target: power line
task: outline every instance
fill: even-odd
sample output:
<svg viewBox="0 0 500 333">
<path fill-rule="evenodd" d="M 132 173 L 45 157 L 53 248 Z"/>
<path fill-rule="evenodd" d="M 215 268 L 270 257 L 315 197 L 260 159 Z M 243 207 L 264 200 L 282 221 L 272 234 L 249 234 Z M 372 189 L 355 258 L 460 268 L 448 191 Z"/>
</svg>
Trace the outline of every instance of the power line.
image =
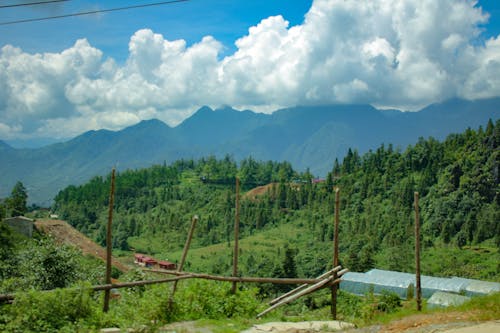
<svg viewBox="0 0 500 333">
<path fill-rule="evenodd" d="M 26 3 L 17 4 L 5 5 L 0 5 L 0 9 L 7 8 L 19 7 L 26 6 L 30 6 L 47 4 L 54 3 L 70 1 L 71 0 L 51 0 L 49 1 L 42 1 Z"/>
<path fill-rule="evenodd" d="M 27 19 L 12 21 L 4 22 L 0 22 L 0 26 L 3 25 L 10 25 L 14 24 L 31 22 L 48 20 L 64 18 L 78 16 L 91 15 L 101 13 L 133 9 L 140 8 L 156 6 L 185 2 L 190 0 L 171 0 L 169 1 L 164 1 L 160 2 L 129 6 L 98 10 L 84 12 L 80 12 L 61 15 L 39 18 Z"/>
</svg>

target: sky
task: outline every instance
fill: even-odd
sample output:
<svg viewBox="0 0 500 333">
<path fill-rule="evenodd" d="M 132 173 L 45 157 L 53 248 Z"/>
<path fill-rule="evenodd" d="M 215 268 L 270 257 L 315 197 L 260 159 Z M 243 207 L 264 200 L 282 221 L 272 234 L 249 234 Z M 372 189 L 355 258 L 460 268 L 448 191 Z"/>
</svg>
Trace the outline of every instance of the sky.
<svg viewBox="0 0 500 333">
<path fill-rule="evenodd" d="M 370 104 L 376 107 L 414 111 L 430 104 L 457 97 L 472 100 L 500 96 L 500 0 L 251 0 L 192 0 L 143 8 L 16 24 L 4 24 L 13 21 L 152 3 L 157 1 L 120 1 L 74 0 L 42 5 L 7 8 L 1 6 L 30 2 L 34 0 L 0 0 L 0 141 L 41 140 L 45 138 L 66 139 L 90 130 L 103 129 L 118 130 L 146 119 L 157 118 L 174 127 L 204 105 L 215 108 L 225 105 L 267 113 L 288 106 L 355 103 Z"/>
</svg>

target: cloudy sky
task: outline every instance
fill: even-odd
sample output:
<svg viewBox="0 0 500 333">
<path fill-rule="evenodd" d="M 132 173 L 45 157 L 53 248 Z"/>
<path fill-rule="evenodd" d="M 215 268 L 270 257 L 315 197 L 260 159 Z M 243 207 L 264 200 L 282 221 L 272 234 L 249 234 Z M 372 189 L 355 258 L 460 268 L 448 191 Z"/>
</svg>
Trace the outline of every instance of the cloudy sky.
<svg viewBox="0 0 500 333">
<path fill-rule="evenodd" d="M 174 127 L 204 104 L 214 107 L 225 105 L 265 112 L 288 106 L 339 103 L 367 103 L 381 108 L 393 107 L 405 110 L 415 110 L 432 103 L 455 97 L 474 99 L 500 96 L 500 0 L 294 0 L 194 0 L 145 8 L 17 24 L 5 24 L 13 21 L 148 3 L 156 1 L 119 1 L 75 0 L 40 6 L 1 8 L 6 5 L 30 2 L 9 0 L 0 2 L 0 139 L 69 138 L 91 129 L 120 129 L 144 119 L 159 118 Z"/>
</svg>

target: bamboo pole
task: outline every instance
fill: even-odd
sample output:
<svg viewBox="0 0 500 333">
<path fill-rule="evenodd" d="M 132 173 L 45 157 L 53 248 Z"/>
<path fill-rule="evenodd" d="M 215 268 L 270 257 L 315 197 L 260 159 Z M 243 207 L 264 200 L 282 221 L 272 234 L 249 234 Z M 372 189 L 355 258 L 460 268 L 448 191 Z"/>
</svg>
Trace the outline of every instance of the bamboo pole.
<svg viewBox="0 0 500 333">
<path fill-rule="evenodd" d="M 199 219 L 197 215 L 194 215 L 191 224 L 183 251 L 181 259 L 176 271 L 180 272 L 182 271 L 185 261 L 190 245 L 193 235 L 195 227 Z M 176 291 L 178 281 L 175 281 L 172 287 L 171 296 L 170 294 L 169 303 L 169 309 L 171 310 L 172 308 L 174 295 Z"/>
<path fill-rule="evenodd" d="M 335 285 L 339 283 L 341 279 L 334 279 L 334 276 L 331 276 L 325 279 L 324 279 L 309 287 L 299 292 L 294 295 L 288 297 L 275 304 L 257 315 L 257 318 L 259 318 L 280 306 L 286 304 L 295 300 L 301 297 L 311 293 L 321 288 L 326 286 L 327 284 L 332 283 Z"/>
<path fill-rule="evenodd" d="M 235 241 L 234 245 L 233 262 L 233 269 L 232 276 L 237 278 L 238 274 L 238 266 L 239 244 L 239 228 L 240 216 L 239 212 L 240 208 L 239 199 L 239 187 L 240 183 L 238 177 L 236 177 L 236 191 L 235 216 L 234 233 Z M 237 284 L 236 280 L 232 285 L 231 293 L 236 294 Z"/>
<path fill-rule="evenodd" d="M 335 189 L 335 213 L 334 228 L 333 251 L 333 267 L 337 267 L 339 264 L 339 223 L 340 195 L 340 191 L 337 186 Z M 331 314 L 334 321 L 337 317 L 337 302 L 338 284 L 333 284 L 331 288 Z M 334 280 L 338 277 L 335 271 L 333 275 Z"/>
<path fill-rule="evenodd" d="M 173 282 L 180 280 L 187 279 L 196 278 L 191 275 L 187 274 L 185 275 L 179 276 L 162 279 L 136 281 L 120 283 L 114 283 L 99 285 L 95 285 L 90 287 L 91 290 L 96 291 L 104 291 L 113 289 L 128 288 L 137 286 L 141 286 L 153 284 Z M 15 294 L 0 294 L 0 302 L 11 301 L 15 300 Z M 39 292 L 46 293 L 52 292 L 58 289 L 53 289 L 51 290 L 43 290 Z M 73 289 L 72 287 L 67 289 Z"/>
<path fill-rule="evenodd" d="M 114 289 L 127 288 L 138 286 L 143 286 L 147 285 L 163 283 L 174 282 L 181 280 L 195 278 L 190 275 L 184 275 L 182 276 L 178 276 L 169 278 L 152 280 L 147 280 L 118 283 L 101 285 L 97 285 L 90 287 L 94 291 L 98 291 Z"/>
<path fill-rule="evenodd" d="M 105 280 L 106 284 L 111 284 L 111 276 L 112 254 L 112 220 L 114 199 L 115 179 L 115 168 L 113 168 L 111 176 L 111 186 L 109 198 L 109 203 L 108 218 L 106 238 L 106 250 L 107 248 L 106 257 L 106 271 Z M 104 312 L 108 312 L 109 308 L 110 289 L 106 289 L 105 292 L 103 310 Z"/>
<path fill-rule="evenodd" d="M 196 273 L 182 272 L 172 271 L 153 269 L 142 269 L 148 272 L 164 274 L 182 276 L 186 276 L 190 278 L 204 279 L 211 280 L 227 282 L 248 283 L 262 283 L 285 284 L 308 284 L 308 285 L 317 283 L 322 280 L 315 279 L 299 278 L 272 278 L 250 277 L 234 277 L 218 276 L 206 274 Z M 339 275 L 349 271 L 345 268 L 344 272 L 340 271 Z"/>
<path fill-rule="evenodd" d="M 193 235 L 194 234 L 194 230 L 198 221 L 199 217 L 195 214 L 192 219 L 191 225 L 188 233 L 188 237 L 185 244 L 182 255 L 177 271 L 182 271 L 184 265 Z"/>
<path fill-rule="evenodd" d="M 309 284 L 303 284 L 298 287 L 274 299 L 269 302 L 270 305 L 277 303 L 283 299 L 309 286 L 307 285 Z M 335 272 L 337 272 L 341 270 L 341 266 L 337 266 L 331 270 L 317 277 L 316 279 L 319 280 L 323 279 L 327 277 Z"/>
<path fill-rule="evenodd" d="M 145 271 L 156 273 L 168 274 L 177 276 L 163 279 L 147 280 L 120 283 L 97 285 L 90 287 L 93 291 L 103 291 L 113 289 L 127 288 L 131 287 L 148 285 L 153 284 L 173 282 L 186 279 L 203 279 L 220 281 L 231 282 L 265 283 L 286 284 L 306 284 L 311 285 L 319 282 L 322 280 L 314 279 L 269 278 L 247 277 L 234 277 L 214 276 L 206 274 L 201 274 L 185 272 L 145 269 Z M 11 301 L 15 299 L 15 294 L 0 294 L 0 302 Z M 340 276 L 347 272 L 347 268 L 339 271 L 337 275 Z M 51 292 L 55 290 L 46 290 L 40 292 Z"/>
<path fill-rule="evenodd" d="M 415 255 L 416 277 L 416 295 L 417 311 L 422 311 L 421 290 L 421 282 L 420 259 L 420 227 L 419 204 L 419 193 L 415 191 L 414 196 L 415 218 Z"/>
</svg>

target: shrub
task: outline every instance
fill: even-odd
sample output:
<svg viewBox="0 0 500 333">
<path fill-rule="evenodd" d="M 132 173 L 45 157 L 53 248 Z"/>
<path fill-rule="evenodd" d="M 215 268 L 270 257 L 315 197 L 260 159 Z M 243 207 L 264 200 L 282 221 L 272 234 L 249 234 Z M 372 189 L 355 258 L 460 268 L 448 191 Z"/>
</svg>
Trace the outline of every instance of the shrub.
<svg viewBox="0 0 500 333">
<path fill-rule="evenodd" d="M 228 283 L 198 280 L 187 283 L 183 283 L 183 287 L 179 289 L 175 296 L 173 314 L 173 319 L 178 320 L 194 320 L 202 318 L 211 319 L 217 319 L 233 317 L 248 317 L 256 315 L 260 303 L 257 298 L 258 288 L 246 289 L 241 288 L 235 295 L 230 293 L 231 285 Z"/>
<path fill-rule="evenodd" d="M 13 304 L 4 306 L 2 310 L 4 310 L 0 322 L 0 331 L 5 332 L 59 332 L 64 328 L 68 331 L 75 330 L 80 321 L 93 315 L 92 306 L 91 290 L 89 285 L 85 285 L 72 289 L 56 289 L 50 292 L 32 291 L 17 294 Z"/>
<path fill-rule="evenodd" d="M 396 293 L 383 290 L 382 295 L 381 295 L 378 302 L 377 309 L 382 312 L 390 313 L 395 311 L 397 308 L 401 307 L 401 301 L 399 297 Z"/>
</svg>

